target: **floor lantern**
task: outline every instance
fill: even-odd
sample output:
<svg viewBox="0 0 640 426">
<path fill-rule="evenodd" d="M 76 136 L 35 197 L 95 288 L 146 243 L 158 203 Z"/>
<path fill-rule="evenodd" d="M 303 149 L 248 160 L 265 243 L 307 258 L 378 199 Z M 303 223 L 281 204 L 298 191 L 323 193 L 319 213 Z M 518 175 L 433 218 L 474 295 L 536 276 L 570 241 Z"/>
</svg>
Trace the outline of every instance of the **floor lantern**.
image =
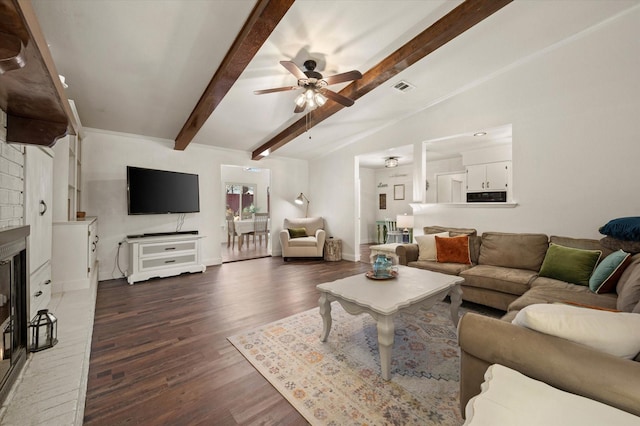
<svg viewBox="0 0 640 426">
<path fill-rule="evenodd" d="M 57 318 L 46 309 L 43 309 L 38 311 L 36 316 L 32 320 L 29 325 L 31 329 L 31 347 L 29 348 L 30 352 L 35 352 L 50 348 L 54 346 L 58 342 L 57 337 Z"/>
</svg>

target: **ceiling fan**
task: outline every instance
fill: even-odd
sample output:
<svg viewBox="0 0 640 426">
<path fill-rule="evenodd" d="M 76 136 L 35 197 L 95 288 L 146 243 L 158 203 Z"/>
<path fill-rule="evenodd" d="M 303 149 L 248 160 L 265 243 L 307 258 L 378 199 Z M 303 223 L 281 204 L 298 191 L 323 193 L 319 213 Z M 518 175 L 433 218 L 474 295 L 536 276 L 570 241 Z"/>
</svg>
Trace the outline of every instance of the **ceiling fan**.
<svg viewBox="0 0 640 426">
<path fill-rule="evenodd" d="M 326 86 L 362 78 L 362 74 L 356 70 L 346 72 L 327 77 L 323 77 L 320 73 L 315 70 L 317 64 L 314 60 L 310 59 L 304 62 L 305 71 L 302 71 L 293 61 L 280 61 L 280 64 L 298 79 L 298 86 L 291 86 L 253 91 L 256 95 L 285 91 L 296 90 L 301 88 L 305 90 L 295 100 L 296 105 L 294 112 L 299 113 L 304 111 L 306 107 L 313 108 L 324 105 L 327 99 L 331 99 L 343 105 L 348 107 L 354 104 L 353 100 L 337 93 L 327 88 Z"/>
</svg>

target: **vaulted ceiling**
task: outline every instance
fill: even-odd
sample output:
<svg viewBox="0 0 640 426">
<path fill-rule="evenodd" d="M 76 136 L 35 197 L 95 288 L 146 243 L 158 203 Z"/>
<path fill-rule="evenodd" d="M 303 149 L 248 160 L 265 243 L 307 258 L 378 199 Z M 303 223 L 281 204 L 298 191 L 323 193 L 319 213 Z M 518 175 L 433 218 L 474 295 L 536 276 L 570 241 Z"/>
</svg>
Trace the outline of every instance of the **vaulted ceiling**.
<svg viewBox="0 0 640 426">
<path fill-rule="evenodd" d="M 367 135 L 445 100 L 523 61 L 576 34 L 639 4 L 636 0 L 534 2 L 514 1 L 420 60 L 397 73 L 371 91 L 358 98 L 354 106 L 341 109 L 314 127 L 313 112 L 307 126 L 304 114 L 294 114 L 294 100 L 299 90 L 254 96 L 253 90 L 295 85 L 297 79 L 278 63 L 290 59 L 300 66 L 308 58 L 318 61 L 318 70 L 325 76 L 356 69 L 364 74 L 457 7 L 462 1 L 425 0 L 298 0 L 292 3 L 261 46 L 245 44 L 235 62 L 246 62 L 246 68 L 217 76 L 226 91 L 190 142 L 243 151 L 250 155 L 301 119 L 305 126 L 302 133 L 272 154 L 309 160 L 354 142 Z M 123 0 L 80 1 L 74 0 L 31 0 L 59 73 L 66 77 L 68 98 L 75 100 L 83 126 L 175 141 L 216 72 L 225 69 L 225 56 L 242 35 L 254 8 L 271 2 L 263 0 L 163 0 L 145 1 Z M 403 94 L 392 87 L 402 79 L 415 87 Z M 265 32 L 265 22 L 254 23 L 256 32 Z M 341 83 L 330 88 L 338 92 L 350 83 Z"/>
</svg>

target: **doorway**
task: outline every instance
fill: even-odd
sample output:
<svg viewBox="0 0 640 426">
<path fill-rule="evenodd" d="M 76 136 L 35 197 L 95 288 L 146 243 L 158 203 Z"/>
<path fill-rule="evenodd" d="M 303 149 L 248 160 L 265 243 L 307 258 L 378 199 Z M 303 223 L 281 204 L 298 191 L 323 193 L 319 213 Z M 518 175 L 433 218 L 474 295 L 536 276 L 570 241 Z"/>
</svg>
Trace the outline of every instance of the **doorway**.
<svg viewBox="0 0 640 426">
<path fill-rule="evenodd" d="M 221 176 L 224 211 L 220 213 L 223 220 L 221 226 L 223 230 L 220 240 L 222 263 L 226 263 L 271 256 L 270 213 L 271 196 L 270 191 L 270 170 L 261 168 L 226 165 L 221 165 Z"/>
</svg>

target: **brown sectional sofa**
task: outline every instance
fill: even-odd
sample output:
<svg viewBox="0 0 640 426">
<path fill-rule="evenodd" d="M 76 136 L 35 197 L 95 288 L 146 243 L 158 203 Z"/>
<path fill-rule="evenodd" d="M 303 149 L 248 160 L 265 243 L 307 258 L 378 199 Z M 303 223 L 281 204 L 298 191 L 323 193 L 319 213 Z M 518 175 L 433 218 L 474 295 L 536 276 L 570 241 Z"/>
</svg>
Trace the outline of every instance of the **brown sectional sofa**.
<svg viewBox="0 0 640 426">
<path fill-rule="evenodd" d="M 574 342 L 511 324 L 518 311 L 529 305 L 540 303 L 569 302 L 609 309 L 616 309 L 640 314 L 640 253 L 634 255 L 618 282 L 615 293 L 595 294 L 588 287 L 545 277 L 537 276 L 550 243 L 577 248 L 602 250 L 602 260 L 616 248 L 605 248 L 596 240 L 552 236 L 548 238 L 543 234 L 515 234 L 488 232 L 479 237 L 474 229 L 435 227 L 424 227 L 425 234 L 449 231 L 452 236 L 463 234 L 469 235 L 472 265 L 445 264 L 432 261 L 418 261 L 418 244 L 406 244 L 395 248 L 400 264 L 463 276 L 463 299 L 507 311 L 501 320 L 471 313 L 463 316 L 458 327 L 459 344 L 461 349 L 460 380 L 460 405 L 463 415 L 469 399 L 480 393 L 485 371 L 491 364 L 501 364 L 562 390 L 583 396 L 640 416 L 640 354 L 633 360 L 623 359 Z"/>
<path fill-rule="evenodd" d="M 519 309 L 532 303 L 571 302 L 616 309 L 616 294 L 594 294 L 588 287 L 537 276 L 550 243 L 576 248 L 602 251 L 601 260 L 613 251 L 600 245 L 598 240 L 582 239 L 531 233 L 510 233 L 486 232 L 480 237 L 475 229 L 431 226 L 424 228 L 424 234 L 430 234 L 447 231 L 453 236 L 467 234 L 470 240 L 471 265 L 440 263 L 433 261 L 418 260 L 418 244 L 404 244 L 397 247 L 396 252 L 400 264 L 464 277 L 465 281 L 462 285 L 464 300 L 507 311 L 506 320 L 511 320 Z"/>
</svg>

